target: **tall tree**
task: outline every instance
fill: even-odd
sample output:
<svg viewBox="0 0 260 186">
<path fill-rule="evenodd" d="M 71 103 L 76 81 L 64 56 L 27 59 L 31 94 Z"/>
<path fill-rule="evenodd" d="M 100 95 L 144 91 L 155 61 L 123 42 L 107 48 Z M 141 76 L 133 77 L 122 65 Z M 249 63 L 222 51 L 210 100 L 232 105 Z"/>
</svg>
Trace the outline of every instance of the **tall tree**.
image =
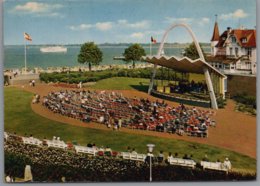
<svg viewBox="0 0 260 186">
<path fill-rule="evenodd" d="M 96 44 L 93 43 L 95 42 L 86 42 L 88 43 L 84 43 L 81 47 L 80 52 L 78 55 L 78 62 L 83 64 L 88 63 L 89 69 L 90 72 L 91 70 L 91 66 L 94 65 L 99 65 L 103 58 L 103 54 L 102 52 Z"/>
<path fill-rule="evenodd" d="M 184 56 L 185 56 L 194 60 L 194 59 L 198 59 L 199 57 L 199 55 L 194 42 L 192 42 L 189 46 L 184 49 Z M 201 46 L 201 44 L 199 44 L 202 50 L 203 55 L 205 56 L 205 54 Z"/>
<path fill-rule="evenodd" d="M 127 62 L 132 62 L 133 68 L 135 68 L 135 63 L 136 61 L 140 61 L 142 56 L 145 56 L 146 54 L 144 49 L 141 45 L 137 44 L 134 44 L 125 49 L 124 54 L 123 54 L 125 58 L 124 60 Z"/>
</svg>

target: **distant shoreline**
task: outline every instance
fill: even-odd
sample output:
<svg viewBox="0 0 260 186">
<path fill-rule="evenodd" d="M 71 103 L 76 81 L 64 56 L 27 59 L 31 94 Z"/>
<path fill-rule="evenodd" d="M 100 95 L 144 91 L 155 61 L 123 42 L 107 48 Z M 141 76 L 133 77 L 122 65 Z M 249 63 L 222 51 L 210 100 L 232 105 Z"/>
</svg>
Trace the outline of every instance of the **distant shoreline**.
<svg viewBox="0 0 260 186">
<path fill-rule="evenodd" d="M 45 69 L 40 67 L 28 68 L 27 73 L 30 74 L 51 73 L 56 72 L 62 73 L 60 72 L 77 72 L 81 70 L 83 72 L 89 71 L 89 69 L 87 65 L 85 66 L 81 66 L 63 67 L 48 67 Z M 118 65 L 116 64 L 112 64 L 110 65 L 104 65 L 92 66 L 91 70 L 94 71 L 99 71 L 111 69 L 132 69 L 132 65 L 130 64 L 122 64 Z M 24 74 L 24 68 L 15 68 L 11 69 L 6 69 L 3 71 L 7 72 L 11 72 L 15 73 L 16 72 L 19 74 Z M 153 67 L 153 64 L 147 63 L 143 63 L 141 64 L 137 64 L 135 65 L 135 69 Z"/>
<path fill-rule="evenodd" d="M 100 47 L 127 47 L 135 43 L 103 43 L 101 44 L 96 44 Z M 61 46 L 59 45 L 71 47 L 76 46 L 74 47 L 79 47 L 83 44 L 28 44 L 28 46 L 36 47 L 53 46 Z M 180 48 L 185 47 L 191 44 L 192 43 L 165 43 L 165 47 L 177 47 L 175 48 L 182 47 Z M 4 47 L 16 47 L 24 46 L 23 44 L 4 44 Z M 138 43 L 144 47 L 150 47 L 150 43 Z M 203 46 L 201 47 L 210 47 L 210 43 L 199 43 Z M 158 47 L 160 44 L 161 43 L 157 43 L 152 45 Z"/>
</svg>

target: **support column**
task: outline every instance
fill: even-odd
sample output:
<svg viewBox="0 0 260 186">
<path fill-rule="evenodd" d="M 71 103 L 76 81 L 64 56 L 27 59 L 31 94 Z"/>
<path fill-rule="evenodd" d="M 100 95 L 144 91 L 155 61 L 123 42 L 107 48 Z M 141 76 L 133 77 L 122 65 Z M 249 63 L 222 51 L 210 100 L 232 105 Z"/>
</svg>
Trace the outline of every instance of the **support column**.
<svg viewBox="0 0 260 186">
<path fill-rule="evenodd" d="M 151 76 L 150 84 L 149 85 L 148 94 L 150 95 L 153 88 L 155 75 L 156 75 L 156 70 L 157 66 L 155 63 L 154 67 L 153 72 Z"/>
<path fill-rule="evenodd" d="M 214 109 L 218 109 L 218 107 L 215 95 L 213 88 L 212 82 L 210 76 L 209 72 L 207 68 L 203 68 L 204 73 L 208 89 L 211 101 L 211 107 Z"/>
</svg>

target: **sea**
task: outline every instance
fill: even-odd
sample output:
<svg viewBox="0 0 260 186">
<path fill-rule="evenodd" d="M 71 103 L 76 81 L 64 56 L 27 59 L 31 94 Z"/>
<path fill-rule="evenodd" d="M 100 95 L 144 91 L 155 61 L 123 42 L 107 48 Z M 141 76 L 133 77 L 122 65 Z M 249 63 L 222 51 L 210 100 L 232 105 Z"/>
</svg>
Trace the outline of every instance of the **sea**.
<svg viewBox="0 0 260 186">
<path fill-rule="evenodd" d="M 77 62 L 77 57 L 80 51 L 80 45 L 68 45 L 63 47 L 67 48 L 67 53 L 44 53 L 40 51 L 41 46 L 36 45 L 34 46 L 27 45 L 27 68 L 32 69 L 37 67 L 40 68 L 45 69 L 48 67 L 66 67 L 83 66 L 87 66 Z M 13 69 L 20 69 L 24 67 L 24 45 L 9 45 L 4 47 L 4 70 Z M 121 60 L 114 60 L 113 57 L 118 56 L 122 56 L 125 49 L 129 46 L 115 46 L 111 45 L 107 46 L 103 45 L 99 47 L 103 53 L 103 60 L 99 65 L 125 64 L 125 61 Z M 184 47 L 168 47 L 164 49 L 165 55 L 169 56 L 174 55 L 180 57 L 182 56 L 182 52 L 184 51 Z M 158 50 L 159 45 L 152 47 L 152 55 L 156 55 Z M 147 44 L 144 48 L 147 55 L 150 55 L 150 48 Z M 204 51 L 210 50 L 207 47 Z"/>
</svg>

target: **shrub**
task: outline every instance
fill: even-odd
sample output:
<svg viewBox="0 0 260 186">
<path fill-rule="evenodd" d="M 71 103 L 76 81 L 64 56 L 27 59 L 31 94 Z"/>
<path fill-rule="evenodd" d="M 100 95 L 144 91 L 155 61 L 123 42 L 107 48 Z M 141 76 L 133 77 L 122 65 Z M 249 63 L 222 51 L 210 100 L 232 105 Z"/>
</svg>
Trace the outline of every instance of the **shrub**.
<svg viewBox="0 0 260 186">
<path fill-rule="evenodd" d="M 219 97 L 217 100 L 218 107 L 220 108 L 224 108 L 226 105 L 226 100 L 222 98 L 224 97 Z"/>
<path fill-rule="evenodd" d="M 250 106 L 254 108 L 255 110 L 256 108 L 256 97 L 247 95 L 248 94 L 244 93 L 240 94 L 242 93 L 235 95 L 233 98 L 236 102 L 244 104 L 248 106 Z"/>
<path fill-rule="evenodd" d="M 71 72 L 69 73 L 65 72 L 57 73 L 59 72 L 47 73 L 41 73 L 40 76 L 40 80 L 47 83 L 50 82 L 62 82 L 67 83 L 67 82 L 71 83 L 88 82 L 98 81 L 104 79 L 119 76 L 117 77 L 122 77 L 143 78 L 150 78 L 153 71 L 153 68 L 144 68 L 142 69 L 112 69 L 100 71 L 84 72 Z M 175 73 L 174 71 L 170 71 L 166 73 L 166 71 L 159 68 L 157 71 L 155 79 L 163 79 L 168 80 L 168 75 L 171 80 L 178 80 L 180 75 L 179 73 Z"/>
</svg>

